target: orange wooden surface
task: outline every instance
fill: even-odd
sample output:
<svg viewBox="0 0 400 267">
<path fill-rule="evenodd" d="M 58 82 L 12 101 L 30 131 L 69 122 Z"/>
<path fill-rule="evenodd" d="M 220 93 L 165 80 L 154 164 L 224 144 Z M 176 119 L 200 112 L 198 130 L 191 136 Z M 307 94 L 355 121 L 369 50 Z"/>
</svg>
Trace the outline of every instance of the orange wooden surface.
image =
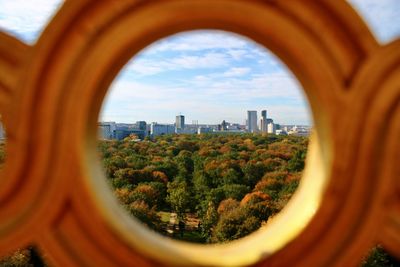
<svg viewBox="0 0 400 267">
<path fill-rule="evenodd" d="M 269 266 L 356 266 L 372 244 L 381 243 L 394 255 L 400 256 L 400 40 L 384 46 L 379 45 L 360 18 L 344 0 L 153 0 L 143 1 L 81 0 L 66 2 L 44 31 L 36 44 L 30 47 L 0 32 L 0 111 L 7 130 L 7 160 L 1 174 L 0 187 L 0 256 L 29 244 L 37 244 L 54 266 L 219 266 L 246 265 Z M 320 167 L 313 161 L 309 161 L 306 180 L 314 179 L 318 168 L 327 181 L 320 193 L 322 197 L 312 218 L 300 228 L 295 237 L 274 247 L 261 235 L 224 246 L 196 246 L 162 238 L 141 227 L 119 208 L 104 179 L 96 152 L 98 114 L 108 87 L 125 63 L 142 48 L 163 37 L 182 31 L 195 29 L 219 29 L 242 34 L 265 46 L 281 58 L 299 79 L 311 105 L 318 139 L 313 140 Z M 286 214 L 295 221 L 302 214 L 291 211 L 302 203 L 292 203 Z M 314 194 L 312 185 L 305 185 L 300 194 Z"/>
</svg>

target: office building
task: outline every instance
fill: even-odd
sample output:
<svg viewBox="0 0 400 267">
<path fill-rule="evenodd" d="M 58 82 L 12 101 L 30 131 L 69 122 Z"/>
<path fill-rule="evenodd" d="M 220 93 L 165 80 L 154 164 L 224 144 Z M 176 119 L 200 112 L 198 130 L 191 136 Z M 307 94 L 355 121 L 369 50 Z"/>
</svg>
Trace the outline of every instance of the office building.
<svg viewBox="0 0 400 267">
<path fill-rule="evenodd" d="M 266 110 L 262 110 L 261 114 L 260 127 L 260 131 L 263 133 L 267 133 L 267 112 Z"/>
<path fill-rule="evenodd" d="M 257 111 L 247 111 L 247 131 L 251 133 L 254 133 L 258 131 L 257 122 Z"/>
<path fill-rule="evenodd" d="M 183 130 L 185 126 L 185 117 L 183 115 L 179 115 L 177 116 L 176 117 L 176 129 Z"/>
<path fill-rule="evenodd" d="M 147 125 L 146 121 L 138 121 L 135 123 L 135 127 L 136 129 L 146 131 L 146 127 Z"/>
<path fill-rule="evenodd" d="M 275 134 L 275 129 L 276 131 L 275 126 L 276 125 L 272 122 L 271 122 L 267 124 L 267 133 L 271 134 Z"/>
<path fill-rule="evenodd" d="M 159 135 L 174 134 L 175 132 L 175 127 L 174 125 L 164 124 L 160 124 L 153 122 L 150 126 L 150 133 L 152 137 L 158 136 Z"/>
<path fill-rule="evenodd" d="M 100 122 L 98 125 L 98 127 L 100 139 L 110 140 L 114 138 L 114 133 L 117 127 L 115 122 Z"/>
<path fill-rule="evenodd" d="M 197 133 L 200 134 L 208 133 L 212 133 L 213 131 L 214 130 L 210 127 L 198 127 Z"/>
</svg>

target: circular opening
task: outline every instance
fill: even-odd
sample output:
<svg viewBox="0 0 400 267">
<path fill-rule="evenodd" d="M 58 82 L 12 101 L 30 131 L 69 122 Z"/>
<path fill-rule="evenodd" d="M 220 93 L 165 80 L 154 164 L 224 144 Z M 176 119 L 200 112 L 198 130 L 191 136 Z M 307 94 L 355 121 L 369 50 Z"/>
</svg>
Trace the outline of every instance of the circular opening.
<svg viewBox="0 0 400 267">
<path fill-rule="evenodd" d="M 126 219 L 117 222 L 111 218 L 116 227 L 130 233 L 125 238 L 137 246 L 141 250 L 159 259 L 176 264 L 225 265 L 243 265 L 252 263 L 277 251 L 300 233 L 311 219 L 318 207 L 326 180 L 324 164 L 316 133 L 311 138 L 307 154 L 307 163 L 302 176 L 302 180 L 296 193 L 283 211 L 265 220 L 264 225 L 254 234 L 233 242 L 210 246 L 202 246 L 186 243 L 164 238 L 145 228 L 138 222 L 130 219 L 129 215 L 120 208 L 110 193 L 107 198 L 103 198 L 112 209 L 104 210 L 108 217 L 121 217 Z M 170 125 L 173 133 L 177 132 L 183 118 L 178 113 L 182 108 L 172 110 L 174 117 L 170 112 L 163 112 L 163 99 L 171 95 L 171 90 L 166 90 L 165 85 L 170 77 L 173 83 L 179 82 L 193 87 L 193 83 L 204 84 L 208 76 L 215 76 L 215 80 L 222 79 L 212 69 L 208 69 L 207 75 L 198 75 L 193 69 L 196 63 L 203 62 L 205 68 L 209 68 L 211 63 L 224 64 L 220 54 L 213 51 L 213 55 L 209 57 L 209 62 L 203 60 L 209 55 L 191 55 L 189 51 L 194 51 L 203 44 L 197 40 L 191 45 L 184 44 L 186 56 L 165 60 L 159 51 L 179 51 L 179 45 L 169 43 L 167 39 L 155 44 L 140 54 L 134 62 L 126 67 L 127 72 L 122 72 L 113 87 L 125 88 L 125 94 L 118 95 L 118 90 L 114 89 L 111 93 L 110 99 L 116 98 L 115 103 L 107 103 L 103 111 L 99 125 L 99 134 L 101 139 L 126 139 L 121 143 L 114 141 L 102 141 L 101 150 L 110 156 L 116 147 L 123 148 L 134 147 L 143 143 L 142 139 L 151 139 L 157 131 L 155 123 L 145 127 L 144 120 L 156 121 L 169 116 L 168 122 L 175 121 L 175 125 Z M 271 78 L 264 73 L 260 74 L 252 74 L 259 80 L 257 91 L 253 93 L 258 102 L 253 102 L 259 114 L 263 117 L 262 107 L 270 108 L 259 93 L 272 94 L 268 90 L 269 85 L 273 88 L 272 92 L 277 99 L 282 92 L 282 86 L 279 82 L 286 78 L 279 73 Z M 249 71 L 243 67 L 233 67 L 228 64 L 225 71 L 219 74 L 236 77 L 233 83 L 221 83 L 224 94 L 229 97 L 232 90 L 229 86 L 244 86 L 238 77 Z M 129 177 L 129 170 L 123 170 L 116 173 L 118 177 L 114 176 L 111 182 L 116 190 L 116 194 L 124 201 L 131 196 L 128 190 L 137 188 L 138 184 L 134 183 L 135 188 L 126 187 L 121 181 L 124 175 Z M 177 72 L 176 67 L 186 69 L 191 75 L 190 81 L 186 81 L 179 77 L 170 76 L 166 70 L 170 69 Z M 251 121 L 253 113 L 249 106 L 242 109 L 236 108 L 235 112 L 241 113 L 243 120 L 246 116 Z M 257 125 L 252 130 L 250 121 L 244 131 L 249 132 L 255 132 L 257 128 L 274 131 L 273 124 L 267 126 Z M 202 99 L 195 106 L 191 105 L 192 110 L 206 113 L 207 109 L 201 106 L 208 104 L 206 99 Z M 160 75 L 156 82 L 165 89 L 157 91 L 147 83 L 154 80 L 154 74 Z M 232 57 L 250 56 L 239 49 L 232 48 L 230 52 Z M 263 180 L 261 176 L 249 189 L 247 194 L 257 195 L 256 185 Z M 157 145 L 161 145 L 174 140 L 174 136 L 158 138 Z M 266 62 L 272 70 L 282 70 L 274 58 L 274 62 Z M 177 97 L 184 95 L 183 89 L 176 86 L 172 94 Z M 112 105 L 123 107 L 132 97 L 131 108 L 115 110 Z M 265 56 L 258 54 L 255 58 L 261 69 Z M 217 210 L 216 205 L 209 207 L 206 204 L 205 213 L 210 210 Z M 261 49 L 252 44 L 254 50 L 250 53 L 258 53 Z M 147 54 L 153 55 L 152 62 L 143 57 Z M 231 36 L 219 39 L 224 43 L 228 39 L 237 37 Z M 119 131 L 116 122 L 124 122 L 129 124 L 121 125 Z M 175 139 L 183 138 L 184 134 L 178 132 Z M 138 89 L 129 91 L 129 83 Z M 159 130 L 167 135 L 168 126 L 164 125 L 165 130 Z M 279 133 L 284 135 L 284 130 L 290 130 L 283 126 Z M 227 124 L 220 123 L 220 130 L 226 128 Z M 107 176 L 113 176 L 107 166 Z M 178 39 L 185 35 L 178 35 L 171 38 Z M 227 113 L 215 112 L 219 117 Z M 126 167 L 123 158 L 120 167 Z M 288 142 L 289 138 L 282 138 L 282 141 Z M 136 205 L 136 209 L 142 209 L 141 205 Z M 136 99 L 143 99 L 143 103 L 133 99 Z M 271 114 L 279 114 L 279 109 Z M 160 170 L 150 170 L 152 174 Z M 215 49 L 210 41 L 211 50 Z M 203 127 L 208 128 L 211 132 L 213 127 Z M 242 38 L 240 42 L 248 42 Z M 143 190 L 136 190 L 143 194 L 144 187 Z M 223 101 L 219 101 L 224 108 Z M 98 169 L 98 176 L 102 175 Z M 153 142 L 150 140 L 145 140 L 145 142 Z M 291 129 L 293 134 L 296 129 Z M 199 122 L 199 119 L 191 117 Z M 299 152 L 298 157 L 303 156 Z M 152 160 L 160 160 L 158 157 Z M 305 111 L 303 102 L 303 112 Z M 172 193 L 172 189 L 168 194 Z"/>
</svg>

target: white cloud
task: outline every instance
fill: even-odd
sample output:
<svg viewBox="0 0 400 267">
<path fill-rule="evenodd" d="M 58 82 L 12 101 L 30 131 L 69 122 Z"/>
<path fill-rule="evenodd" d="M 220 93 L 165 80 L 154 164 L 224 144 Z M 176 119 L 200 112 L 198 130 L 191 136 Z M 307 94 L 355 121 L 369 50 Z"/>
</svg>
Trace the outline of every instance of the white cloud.
<svg viewBox="0 0 400 267">
<path fill-rule="evenodd" d="M 379 41 L 385 43 L 400 37 L 400 0 L 347 0 L 360 13 L 363 18 L 367 23 Z"/>
<path fill-rule="evenodd" d="M 243 58 L 244 57 L 252 57 L 249 53 L 249 51 L 244 49 L 230 49 L 226 52 L 235 60 L 239 60 Z"/>
<path fill-rule="evenodd" d="M 49 20 L 53 16 L 57 9 L 63 2 L 62 0 L 0 0 L 0 28 L 4 29 L 28 42 L 34 42 Z"/>
<path fill-rule="evenodd" d="M 255 75 L 250 80 L 244 80 L 233 77 L 220 78 L 201 75 L 196 76 L 193 80 L 187 81 L 187 86 L 175 86 L 164 84 L 158 85 L 129 81 L 115 81 L 105 105 L 102 117 L 105 120 L 117 120 L 112 116 L 119 116 L 126 121 L 132 121 L 142 119 L 161 122 L 172 122 L 175 115 L 182 112 L 187 116 L 187 120 L 197 119 L 202 123 L 218 123 L 223 119 L 233 122 L 243 123 L 247 109 L 268 109 L 270 114 L 277 122 L 286 123 L 308 123 L 309 117 L 306 103 L 298 82 L 289 74 L 281 72 L 271 74 Z M 291 105 L 283 102 L 290 101 Z"/>
<path fill-rule="evenodd" d="M 221 53 L 210 52 L 200 56 L 194 55 L 183 55 L 176 57 L 159 60 L 144 57 L 132 60 L 126 67 L 127 72 L 131 71 L 137 74 L 142 75 L 154 75 L 163 72 L 175 70 L 202 69 L 207 69 L 224 67 L 229 64 L 229 58 L 225 54 Z"/>
<path fill-rule="evenodd" d="M 301 85 L 291 73 L 282 70 L 273 73 L 255 74 L 245 79 L 239 75 L 228 75 L 224 74 L 202 75 L 196 76 L 195 79 L 188 81 L 187 86 L 193 88 L 201 88 L 201 90 L 206 90 L 208 95 L 213 96 L 224 96 L 227 98 L 240 100 L 242 102 L 248 101 L 259 98 L 277 98 L 282 97 L 286 98 L 299 99 L 303 98 Z M 242 72 L 244 73 L 246 68 L 243 68 Z"/>
<path fill-rule="evenodd" d="M 235 68 L 230 68 L 228 71 L 224 72 L 223 76 L 225 77 L 229 77 L 242 76 L 249 73 L 251 70 L 250 68 L 246 67 L 233 67 Z"/>
</svg>

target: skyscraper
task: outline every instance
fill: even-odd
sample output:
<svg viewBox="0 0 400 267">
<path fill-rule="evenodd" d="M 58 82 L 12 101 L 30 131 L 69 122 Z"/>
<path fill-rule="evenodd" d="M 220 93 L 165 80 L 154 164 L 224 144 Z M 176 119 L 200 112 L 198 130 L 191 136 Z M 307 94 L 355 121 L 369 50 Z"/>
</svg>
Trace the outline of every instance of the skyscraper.
<svg viewBox="0 0 400 267">
<path fill-rule="evenodd" d="M 257 111 L 247 111 L 247 128 L 248 132 L 252 133 L 257 132 Z"/>
<path fill-rule="evenodd" d="M 260 129 L 262 133 L 266 133 L 267 131 L 267 110 L 262 110 L 261 114 Z"/>
<path fill-rule="evenodd" d="M 179 130 L 183 130 L 185 126 L 185 117 L 183 115 L 180 115 L 176 116 L 176 129 Z"/>
<path fill-rule="evenodd" d="M 145 132 L 147 125 L 146 121 L 137 121 L 135 125 L 136 128 L 140 130 L 144 130 Z"/>
</svg>

